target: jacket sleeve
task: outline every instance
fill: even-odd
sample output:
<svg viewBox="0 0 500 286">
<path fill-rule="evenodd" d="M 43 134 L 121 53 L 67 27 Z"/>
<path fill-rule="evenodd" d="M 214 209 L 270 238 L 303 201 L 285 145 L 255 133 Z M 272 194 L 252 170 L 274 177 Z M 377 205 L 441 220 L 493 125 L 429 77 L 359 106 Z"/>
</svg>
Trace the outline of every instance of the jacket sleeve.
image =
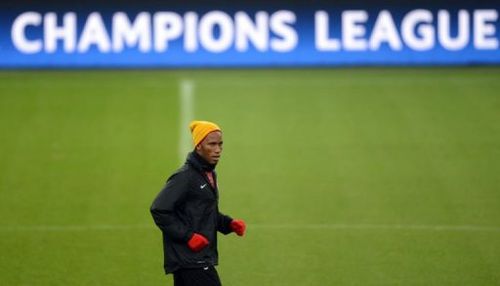
<svg viewBox="0 0 500 286">
<path fill-rule="evenodd" d="M 169 178 L 165 186 L 152 203 L 150 210 L 156 224 L 162 231 L 165 235 L 169 236 L 172 240 L 187 242 L 193 234 L 193 231 L 176 216 L 176 208 L 185 200 L 188 190 L 188 181 L 185 174 L 181 173 L 177 173 Z"/>
<path fill-rule="evenodd" d="M 222 214 L 224 213 L 218 212 L 217 217 L 217 230 L 222 233 L 224 234 L 228 234 L 232 232 L 232 228 L 231 230 L 230 224 L 233 219 L 229 216 Z"/>
</svg>

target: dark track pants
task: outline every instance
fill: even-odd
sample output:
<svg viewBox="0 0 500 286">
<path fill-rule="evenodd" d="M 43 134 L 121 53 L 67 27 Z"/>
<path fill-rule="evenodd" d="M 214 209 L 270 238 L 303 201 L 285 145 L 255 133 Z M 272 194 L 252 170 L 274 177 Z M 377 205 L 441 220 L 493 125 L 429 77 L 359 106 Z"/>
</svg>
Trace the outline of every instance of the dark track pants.
<svg viewBox="0 0 500 286">
<path fill-rule="evenodd" d="M 221 286 L 221 283 L 218 274 L 216 270 L 213 266 L 209 266 L 204 268 L 186 269 L 181 269 L 174 272 L 174 286 Z"/>
</svg>

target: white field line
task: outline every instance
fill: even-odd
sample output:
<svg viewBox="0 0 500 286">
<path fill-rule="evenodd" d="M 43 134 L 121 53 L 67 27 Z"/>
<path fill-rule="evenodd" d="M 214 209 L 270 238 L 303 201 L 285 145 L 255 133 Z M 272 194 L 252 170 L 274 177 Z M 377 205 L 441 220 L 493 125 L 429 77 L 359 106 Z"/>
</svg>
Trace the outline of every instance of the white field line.
<svg viewBox="0 0 500 286">
<path fill-rule="evenodd" d="M 155 226 L 153 225 L 108 225 L 102 224 L 104 225 L 24 225 L 4 226 L 0 226 L 0 232 L 13 232 L 32 231 L 63 232 L 80 231 L 99 230 L 108 231 L 121 230 L 144 229 L 151 229 Z"/>
<path fill-rule="evenodd" d="M 187 153 L 191 151 L 191 141 L 189 129 L 189 124 L 194 118 L 194 98 L 195 86 L 193 80 L 185 79 L 180 82 L 179 102 L 180 106 L 179 131 L 179 141 L 178 145 L 179 159 L 179 163 L 183 164 L 186 158 Z"/>
<path fill-rule="evenodd" d="M 365 231 L 370 230 L 393 231 L 420 231 L 443 232 L 489 232 L 500 233 L 500 227 L 494 226 L 462 225 L 416 225 L 394 224 L 249 224 L 247 229 L 276 230 L 353 230 Z M 0 226 L 0 232 L 12 232 L 35 231 L 60 232 L 83 231 L 117 231 L 124 230 L 153 229 L 157 228 L 152 224 L 132 224 L 128 225 L 124 224 L 82 225 L 32 225 Z"/>
<path fill-rule="evenodd" d="M 429 231 L 455 231 L 476 232 L 474 231 L 483 232 L 500 232 L 500 227 L 494 226 L 463 225 L 423 225 L 401 224 L 270 224 L 268 225 L 264 224 L 252 225 L 253 228 L 287 229 L 307 230 L 308 229 L 312 230 L 317 229 L 326 230 L 330 229 L 335 230 L 404 230 L 414 231 L 416 230 Z"/>
</svg>

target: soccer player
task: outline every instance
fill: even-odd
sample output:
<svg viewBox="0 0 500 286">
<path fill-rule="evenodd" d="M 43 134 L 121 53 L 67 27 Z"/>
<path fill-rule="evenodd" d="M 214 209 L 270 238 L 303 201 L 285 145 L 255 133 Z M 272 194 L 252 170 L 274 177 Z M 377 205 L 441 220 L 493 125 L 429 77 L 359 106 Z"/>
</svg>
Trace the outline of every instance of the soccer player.
<svg viewBox="0 0 500 286">
<path fill-rule="evenodd" d="M 222 131 L 215 123 L 204 121 L 193 121 L 190 125 L 194 146 L 193 152 L 189 153 L 185 164 L 168 179 L 166 184 L 154 201 L 150 210 L 156 224 L 161 230 L 163 235 L 164 267 L 166 274 L 173 273 L 175 286 L 217 286 L 221 284 L 218 274 L 214 266 L 218 264 L 217 237 L 217 231 L 226 234 L 234 232 L 239 236 L 243 236 L 246 228 L 244 221 L 232 218 L 219 212 L 218 205 L 218 192 L 217 177 L 214 169 L 219 161 L 223 147 Z"/>
</svg>

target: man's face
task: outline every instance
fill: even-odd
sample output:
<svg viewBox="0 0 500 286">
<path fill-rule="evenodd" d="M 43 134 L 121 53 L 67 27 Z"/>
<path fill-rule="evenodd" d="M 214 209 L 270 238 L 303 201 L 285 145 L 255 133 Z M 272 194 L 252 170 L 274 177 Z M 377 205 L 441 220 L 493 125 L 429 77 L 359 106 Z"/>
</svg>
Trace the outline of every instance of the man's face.
<svg viewBox="0 0 500 286">
<path fill-rule="evenodd" d="M 222 152 L 223 147 L 222 134 L 220 131 L 215 131 L 208 134 L 202 142 L 196 146 L 196 150 L 198 154 L 204 158 L 207 162 L 214 165 L 218 163 Z"/>
</svg>

